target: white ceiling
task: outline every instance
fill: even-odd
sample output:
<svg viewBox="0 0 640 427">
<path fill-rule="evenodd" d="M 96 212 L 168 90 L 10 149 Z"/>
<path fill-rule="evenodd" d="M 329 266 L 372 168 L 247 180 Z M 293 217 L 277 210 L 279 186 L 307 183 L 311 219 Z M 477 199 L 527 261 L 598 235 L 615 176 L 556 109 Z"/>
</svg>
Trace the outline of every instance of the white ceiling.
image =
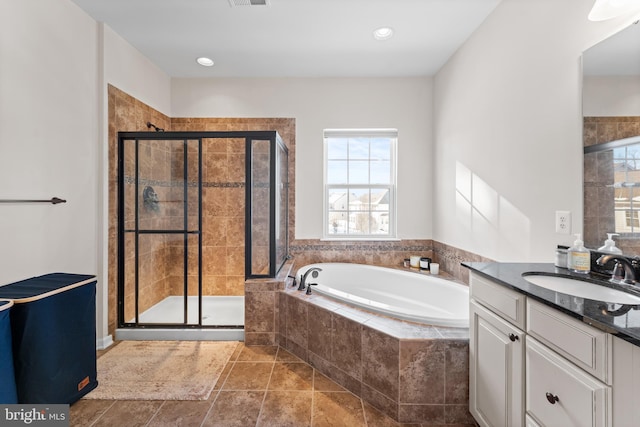
<svg viewBox="0 0 640 427">
<path fill-rule="evenodd" d="M 96 20 L 106 24 L 172 77 L 309 77 L 418 76 L 435 74 L 502 0 L 271 0 L 268 6 L 230 6 L 229 0 L 72 0 Z M 376 41 L 372 35 L 373 30 L 382 26 L 393 27 L 395 36 L 387 41 Z M 205 55 L 215 60 L 215 66 L 206 68 L 198 65 L 194 59 Z"/>
</svg>

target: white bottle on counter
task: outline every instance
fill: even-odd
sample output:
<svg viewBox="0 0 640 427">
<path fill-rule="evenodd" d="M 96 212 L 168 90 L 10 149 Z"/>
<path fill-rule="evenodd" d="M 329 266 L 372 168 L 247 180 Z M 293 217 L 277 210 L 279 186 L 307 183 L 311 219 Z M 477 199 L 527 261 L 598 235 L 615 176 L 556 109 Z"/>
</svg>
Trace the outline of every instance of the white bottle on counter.
<svg viewBox="0 0 640 427">
<path fill-rule="evenodd" d="M 588 274 L 590 271 L 590 264 L 591 262 L 590 251 L 585 247 L 580 233 L 575 234 L 576 238 L 573 245 L 568 249 L 568 268 L 572 271 L 577 273 Z"/>
<path fill-rule="evenodd" d="M 610 253 L 615 254 L 622 254 L 622 250 L 621 250 L 617 247 L 615 241 L 611 237 L 619 234 L 611 233 L 607 233 L 608 238 L 604 241 L 604 246 L 598 248 L 598 251 Z"/>
</svg>

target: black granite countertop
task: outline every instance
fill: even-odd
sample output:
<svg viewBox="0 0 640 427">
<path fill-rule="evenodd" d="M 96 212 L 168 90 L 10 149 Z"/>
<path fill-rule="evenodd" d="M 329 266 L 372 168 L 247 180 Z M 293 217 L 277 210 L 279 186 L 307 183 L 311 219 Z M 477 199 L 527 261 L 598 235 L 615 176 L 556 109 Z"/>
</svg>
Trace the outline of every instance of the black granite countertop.
<svg viewBox="0 0 640 427">
<path fill-rule="evenodd" d="M 549 263 L 501 263 L 465 262 L 461 264 L 482 276 L 513 289 L 583 322 L 634 344 L 640 347 L 640 305 L 630 305 L 614 304 L 568 295 L 537 286 L 527 281 L 522 277 L 523 273 L 537 272 L 557 276 L 566 276 L 596 283 L 640 296 L 640 285 L 635 289 L 608 282 L 608 277 L 595 273 L 587 275 L 570 272 L 568 269 L 559 268 Z"/>
</svg>

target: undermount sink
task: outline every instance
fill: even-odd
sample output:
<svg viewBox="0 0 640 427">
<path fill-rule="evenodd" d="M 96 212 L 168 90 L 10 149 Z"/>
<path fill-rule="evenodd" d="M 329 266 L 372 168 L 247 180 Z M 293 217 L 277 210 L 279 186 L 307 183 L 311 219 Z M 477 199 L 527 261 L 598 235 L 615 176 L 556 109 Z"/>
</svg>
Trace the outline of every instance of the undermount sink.
<svg viewBox="0 0 640 427">
<path fill-rule="evenodd" d="M 573 278 L 567 277 L 552 276 L 539 274 L 523 274 L 522 277 L 528 282 L 541 287 L 554 291 L 583 298 L 611 303 L 633 305 L 640 305 L 640 297 L 621 291 L 593 283 Z"/>
</svg>

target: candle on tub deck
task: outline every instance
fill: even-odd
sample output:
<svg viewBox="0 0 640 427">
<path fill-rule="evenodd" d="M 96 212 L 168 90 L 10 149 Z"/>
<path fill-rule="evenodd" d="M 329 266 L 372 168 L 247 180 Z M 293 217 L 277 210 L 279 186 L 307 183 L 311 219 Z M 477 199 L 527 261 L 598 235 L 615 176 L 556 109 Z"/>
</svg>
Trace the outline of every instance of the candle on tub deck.
<svg viewBox="0 0 640 427">
<path fill-rule="evenodd" d="M 418 256 L 410 256 L 410 266 L 412 267 L 419 268 L 420 258 L 422 257 Z"/>
<path fill-rule="evenodd" d="M 439 274 L 439 264 L 437 263 L 431 263 L 430 266 L 430 270 L 431 274 L 435 274 L 435 275 Z"/>
</svg>

